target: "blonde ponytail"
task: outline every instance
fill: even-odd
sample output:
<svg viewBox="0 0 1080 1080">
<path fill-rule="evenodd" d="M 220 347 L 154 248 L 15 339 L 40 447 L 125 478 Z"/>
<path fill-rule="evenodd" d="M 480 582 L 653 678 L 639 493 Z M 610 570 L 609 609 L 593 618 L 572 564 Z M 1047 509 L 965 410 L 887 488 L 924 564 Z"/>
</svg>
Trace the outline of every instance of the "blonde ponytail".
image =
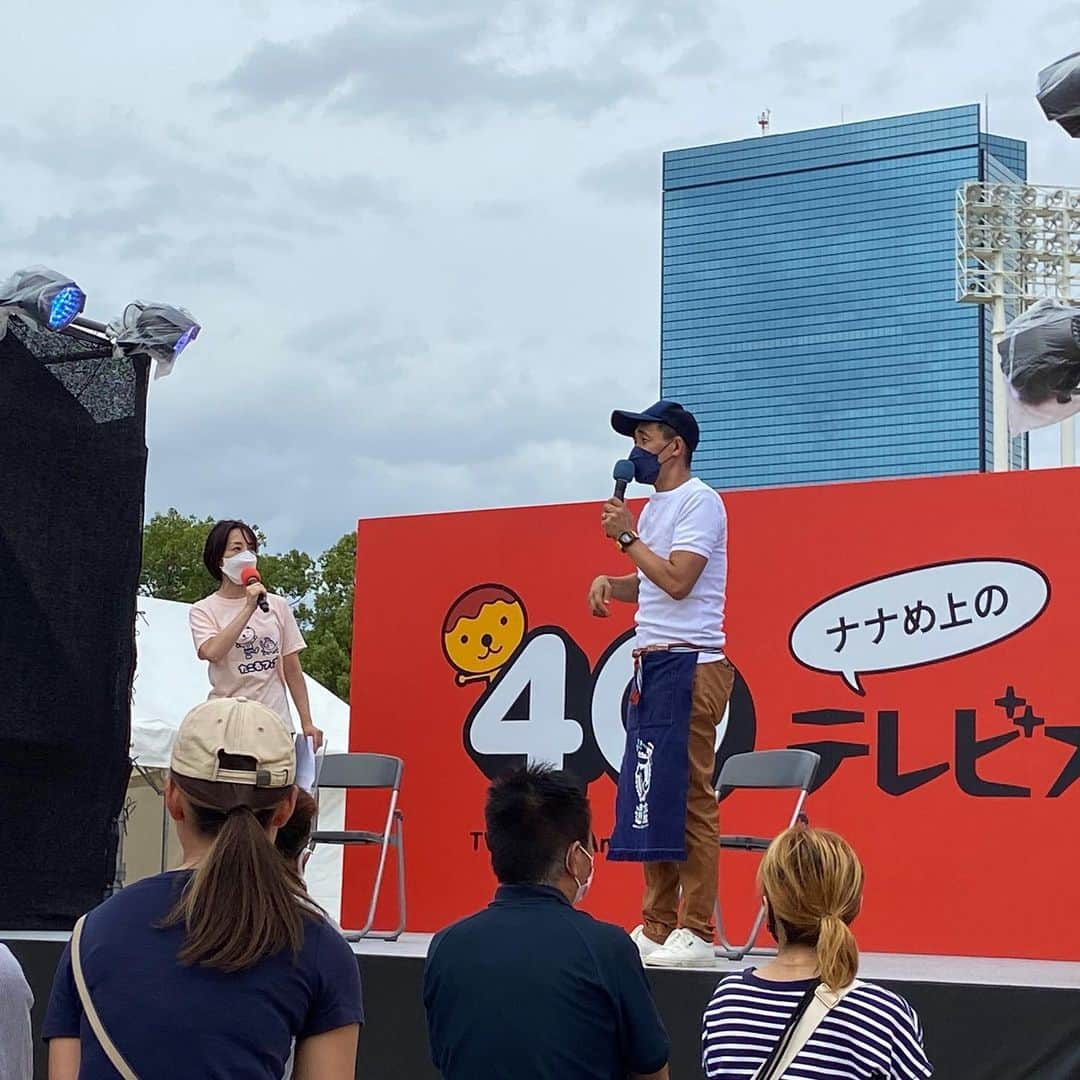
<svg viewBox="0 0 1080 1080">
<path fill-rule="evenodd" d="M 857 975 L 859 955 L 855 938 L 850 928 L 861 907 L 863 884 L 863 869 L 855 853 L 844 839 L 836 834 L 799 825 L 785 831 L 773 841 L 763 858 L 759 871 L 759 884 L 770 908 L 778 941 L 782 944 L 801 944 L 815 947 L 820 979 L 833 990 L 847 986 Z"/>
<path fill-rule="evenodd" d="M 849 985 L 856 977 L 859 961 L 859 953 L 855 937 L 847 924 L 836 915 L 828 914 L 821 919 L 816 949 L 820 979 L 832 990 L 838 990 Z"/>
</svg>

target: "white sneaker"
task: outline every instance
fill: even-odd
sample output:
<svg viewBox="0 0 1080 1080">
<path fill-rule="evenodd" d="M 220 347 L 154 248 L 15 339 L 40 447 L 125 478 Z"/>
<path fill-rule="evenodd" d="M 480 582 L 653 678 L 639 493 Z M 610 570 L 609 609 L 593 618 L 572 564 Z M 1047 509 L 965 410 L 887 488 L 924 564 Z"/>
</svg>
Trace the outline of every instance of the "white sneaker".
<svg viewBox="0 0 1080 1080">
<path fill-rule="evenodd" d="M 631 939 L 637 947 L 643 961 L 644 961 L 651 955 L 663 948 L 663 946 L 655 942 L 645 934 L 643 925 L 639 925 L 629 935 Z"/>
<path fill-rule="evenodd" d="M 664 945 L 649 953 L 644 959 L 646 965 L 652 967 L 677 968 L 711 968 L 715 966 L 716 959 L 713 947 L 688 929 L 680 928 L 670 934 Z"/>
</svg>

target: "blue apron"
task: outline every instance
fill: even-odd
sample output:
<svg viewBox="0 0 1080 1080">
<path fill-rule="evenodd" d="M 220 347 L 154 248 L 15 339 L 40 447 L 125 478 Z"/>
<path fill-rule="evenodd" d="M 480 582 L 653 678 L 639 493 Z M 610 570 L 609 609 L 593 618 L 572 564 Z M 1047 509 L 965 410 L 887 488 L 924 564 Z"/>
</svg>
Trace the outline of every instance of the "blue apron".
<svg viewBox="0 0 1080 1080">
<path fill-rule="evenodd" d="M 618 782 L 615 825 L 606 858 L 618 861 L 686 861 L 685 835 L 689 776 L 689 727 L 693 686 L 698 660 L 697 650 L 646 652 L 638 658 L 627 717 L 625 750 Z"/>
</svg>

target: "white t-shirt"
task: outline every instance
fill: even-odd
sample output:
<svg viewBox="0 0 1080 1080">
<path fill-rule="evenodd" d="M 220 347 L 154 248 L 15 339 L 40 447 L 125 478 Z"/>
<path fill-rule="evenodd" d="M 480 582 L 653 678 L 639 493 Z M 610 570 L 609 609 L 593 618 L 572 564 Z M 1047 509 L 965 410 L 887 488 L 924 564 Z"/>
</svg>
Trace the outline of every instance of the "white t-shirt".
<svg viewBox="0 0 1080 1080">
<path fill-rule="evenodd" d="M 210 698 L 229 698 L 242 697 L 260 702 L 277 712 L 291 731 L 293 727 L 284 677 L 283 658 L 307 647 L 290 606 L 282 597 L 268 593 L 269 613 L 256 608 L 234 646 L 222 661 L 209 664 Z M 226 627 L 244 608 L 245 598 L 227 599 L 216 593 L 192 605 L 189 614 L 189 621 L 196 650 Z"/>
<path fill-rule="evenodd" d="M 636 647 L 683 642 L 716 648 L 725 646 L 724 609 L 727 571 L 727 512 L 720 496 L 695 476 L 671 491 L 655 492 L 649 499 L 639 518 L 637 531 L 648 548 L 662 558 L 669 558 L 673 551 L 686 551 L 705 557 L 708 561 L 689 596 L 682 600 L 674 600 L 639 570 L 639 594 L 636 621 Z M 715 653 L 702 652 L 698 662 L 710 662 L 719 659 Z"/>
</svg>

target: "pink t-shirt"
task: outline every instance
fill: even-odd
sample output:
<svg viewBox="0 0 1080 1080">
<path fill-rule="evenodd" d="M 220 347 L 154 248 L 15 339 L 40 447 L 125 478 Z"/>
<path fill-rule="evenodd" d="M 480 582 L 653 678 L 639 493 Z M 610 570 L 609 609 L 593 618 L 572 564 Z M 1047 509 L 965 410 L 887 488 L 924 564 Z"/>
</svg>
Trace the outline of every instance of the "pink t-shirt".
<svg viewBox="0 0 1080 1080">
<path fill-rule="evenodd" d="M 306 645 L 289 604 L 280 596 L 268 594 L 269 613 L 256 608 L 234 646 L 222 661 L 209 663 L 210 698 L 226 698 L 243 697 L 263 703 L 278 713 L 289 728 L 293 728 L 284 675 L 283 658 L 304 649 Z M 216 593 L 192 605 L 188 617 L 196 650 L 226 627 L 243 609 L 246 598 L 227 599 Z"/>
</svg>

